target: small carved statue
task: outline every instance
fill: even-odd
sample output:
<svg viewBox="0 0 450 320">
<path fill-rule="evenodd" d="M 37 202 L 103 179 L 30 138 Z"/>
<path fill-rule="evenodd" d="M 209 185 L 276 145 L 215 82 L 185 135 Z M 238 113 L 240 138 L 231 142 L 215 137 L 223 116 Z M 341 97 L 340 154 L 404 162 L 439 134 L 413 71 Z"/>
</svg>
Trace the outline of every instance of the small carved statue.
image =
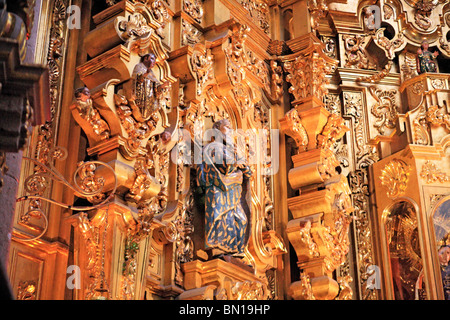
<svg viewBox="0 0 450 320">
<path fill-rule="evenodd" d="M 206 244 L 207 248 L 214 248 L 219 249 L 225 254 L 231 254 L 242 258 L 246 243 L 246 228 L 248 224 L 248 219 L 241 204 L 241 200 L 243 188 L 243 180 L 251 178 L 251 169 L 246 165 L 242 163 L 242 159 L 235 159 L 237 152 L 235 144 L 229 141 L 230 123 L 227 119 L 214 122 L 213 129 L 216 129 L 216 139 L 205 147 L 203 151 L 204 158 L 202 164 L 197 167 L 197 184 L 206 189 L 205 196 L 205 222 Z"/>
<path fill-rule="evenodd" d="M 156 56 L 152 53 L 144 55 L 141 59 L 141 62 L 136 65 L 133 71 L 132 77 L 133 81 L 133 97 L 129 100 L 133 110 L 133 114 L 138 121 L 148 121 L 154 113 L 161 107 L 160 101 L 162 91 L 166 85 L 159 82 L 152 70 L 156 64 Z"/>
<path fill-rule="evenodd" d="M 369 32 L 374 32 L 376 28 L 376 23 L 375 18 L 376 20 L 373 10 L 373 8 L 369 6 L 364 9 L 364 23 L 366 27 Z"/>
<path fill-rule="evenodd" d="M 110 130 L 108 125 L 101 117 L 98 111 L 94 108 L 92 100 L 90 96 L 90 91 L 87 87 L 83 87 L 75 90 L 75 97 L 77 101 L 76 103 L 81 117 L 83 119 L 90 123 L 94 132 L 101 137 L 102 140 L 107 140 L 110 136 Z"/>
<path fill-rule="evenodd" d="M 429 45 L 428 41 L 424 40 L 421 45 L 421 48 L 418 49 L 417 54 L 417 61 L 418 73 L 421 74 L 427 72 L 437 72 L 437 66 L 435 60 L 435 58 L 440 54 L 436 51 L 432 53 L 427 49 L 429 49 Z"/>
</svg>

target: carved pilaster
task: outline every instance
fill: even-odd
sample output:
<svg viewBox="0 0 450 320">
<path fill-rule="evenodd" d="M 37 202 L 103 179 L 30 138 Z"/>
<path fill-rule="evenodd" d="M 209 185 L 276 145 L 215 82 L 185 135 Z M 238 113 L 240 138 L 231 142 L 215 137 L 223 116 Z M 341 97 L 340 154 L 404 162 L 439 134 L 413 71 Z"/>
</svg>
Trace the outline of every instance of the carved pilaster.
<svg viewBox="0 0 450 320">
<path fill-rule="evenodd" d="M 293 167 L 289 172 L 289 181 L 292 188 L 300 190 L 300 195 L 288 199 L 288 205 L 294 219 L 289 221 L 286 231 L 289 239 L 297 254 L 299 267 L 303 274 L 300 280 L 291 284 L 290 295 L 297 299 L 334 299 L 339 291 L 339 285 L 332 276 L 333 271 L 344 262 L 349 249 L 348 230 L 350 222 L 349 214 L 353 211 L 350 198 L 351 192 L 345 177 L 339 174 L 335 168 L 340 165 L 332 151 L 334 145 L 348 130 L 339 114 L 328 112 L 324 107 L 322 100 L 327 91 L 325 86 L 327 82 L 326 76 L 337 63 L 321 51 L 317 45 L 313 45 L 295 58 L 292 67 L 289 63 L 286 69 L 290 74 L 287 80 L 293 84 L 289 91 L 295 96 L 294 107 L 280 122 L 283 131 L 295 139 L 298 149 L 297 154 L 292 157 Z"/>
</svg>

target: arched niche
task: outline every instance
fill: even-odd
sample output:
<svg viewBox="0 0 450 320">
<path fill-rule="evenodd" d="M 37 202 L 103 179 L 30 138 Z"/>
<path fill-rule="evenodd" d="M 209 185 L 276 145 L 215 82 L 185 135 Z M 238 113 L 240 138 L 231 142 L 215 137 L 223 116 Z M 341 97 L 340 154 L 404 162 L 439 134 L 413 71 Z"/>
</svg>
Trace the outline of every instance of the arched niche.
<svg viewBox="0 0 450 320">
<path fill-rule="evenodd" d="M 431 217 L 432 233 L 434 237 L 434 241 L 433 243 L 436 255 L 435 256 L 435 263 L 437 283 L 442 285 L 442 293 L 441 291 L 442 297 L 446 300 L 450 300 L 450 268 L 449 264 L 450 254 L 450 196 L 446 196 L 437 203 L 432 212 Z M 441 286 L 437 285 L 439 289 Z"/>
<path fill-rule="evenodd" d="M 421 250 L 419 240 L 419 232 L 417 220 L 417 209 L 410 201 L 404 200 L 399 200 L 385 210 L 384 219 L 384 227 L 386 238 L 387 250 L 390 269 L 390 281 L 392 289 L 392 298 L 396 300 L 421 300 L 425 298 L 425 284 L 423 281 L 423 264 Z"/>
</svg>

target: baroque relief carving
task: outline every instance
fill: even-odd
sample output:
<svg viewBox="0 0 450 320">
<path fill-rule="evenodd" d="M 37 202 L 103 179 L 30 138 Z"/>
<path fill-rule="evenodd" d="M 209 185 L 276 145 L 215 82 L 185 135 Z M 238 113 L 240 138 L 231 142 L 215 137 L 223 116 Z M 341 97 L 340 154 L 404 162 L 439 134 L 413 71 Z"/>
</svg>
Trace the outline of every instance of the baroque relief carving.
<svg viewBox="0 0 450 320">
<path fill-rule="evenodd" d="M 297 57 L 292 61 L 285 61 L 284 66 L 285 71 L 289 73 L 286 77 L 286 81 L 291 82 L 291 87 L 289 88 L 289 92 L 294 95 L 295 99 L 298 100 L 314 97 L 322 101 L 324 96 L 328 93 L 326 86 L 329 82 L 329 80 L 326 76 L 333 71 L 337 64 L 337 61 L 332 59 L 322 52 L 322 48 L 314 47 L 310 50 L 311 51 Z"/>
<path fill-rule="evenodd" d="M 344 120 L 339 114 L 333 113 L 328 117 L 328 120 L 321 133 L 317 138 L 318 142 L 318 147 L 324 149 L 333 149 L 336 142 L 338 140 L 345 134 L 345 132 L 349 130 L 345 125 Z"/>
<path fill-rule="evenodd" d="M 183 0 L 183 10 L 194 19 L 197 23 L 201 23 L 203 18 L 204 12 L 202 1 L 198 0 Z"/>
<path fill-rule="evenodd" d="M 431 124 L 437 126 L 443 125 L 447 130 L 450 130 L 450 115 L 443 112 L 443 108 L 436 105 L 428 108 L 428 110 L 426 114 L 426 120 Z"/>
<path fill-rule="evenodd" d="M 426 110 L 424 105 L 423 105 L 419 107 L 419 110 L 416 116 L 412 122 L 413 124 L 413 140 L 415 144 L 428 145 L 430 142 L 430 136 L 428 132 L 428 126 L 426 116 L 427 118 Z M 418 82 L 421 83 L 423 82 Z"/>
<path fill-rule="evenodd" d="M 450 181 L 450 176 L 446 173 L 441 171 L 434 163 L 430 161 L 426 161 L 422 167 L 420 174 L 421 178 L 425 180 L 427 184 L 439 182 L 440 183 L 444 183 L 448 181 Z"/>
<path fill-rule="evenodd" d="M 381 183 L 387 190 L 387 196 L 391 198 L 395 198 L 401 196 L 405 193 L 407 187 L 410 170 L 410 166 L 403 161 L 399 159 L 393 159 L 386 165 L 382 171 L 382 174 L 380 178 Z"/>
<path fill-rule="evenodd" d="M 286 113 L 284 118 L 280 120 L 282 131 L 294 139 L 299 152 L 305 151 L 308 145 L 309 140 L 308 135 L 305 129 L 302 124 L 298 111 L 295 108 L 290 110 L 290 111 Z"/>
<path fill-rule="evenodd" d="M 258 0 L 239 0 L 239 2 L 248 12 L 250 16 L 255 23 L 257 25 L 265 32 L 263 33 L 269 34 L 270 30 L 270 23 L 269 25 L 270 18 L 269 11 L 269 7 L 264 1 Z"/>
<path fill-rule="evenodd" d="M 365 36 L 361 35 L 343 35 L 342 40 L 343 38 L 346 59 L 344 67 L 349 68 L 366 69 L 375 70 L 377 66 L 369 59 L 368 54 L 364 46 L 365 42 Z"/>
<path fill-rule="evenodd" d="M 341 114 L 341 100 L 339 95 L 330 93 L 324 96 L 324 105 L 325 107 L 330 113 L 335 114 Z"/>
<path fill-rule="evenodd" d="M 37 296 L 37 290 L 35 281 L 21 281 L 19 284 L 17 291 L 17 295 L 16 299 L 19 300 L 36 300 Z"/>
<path fill-rule="evenodd" d="M 280 99 L 282 95 L 283 91 L 283 69 L 279 62 L 272 60 L 270 64 L 271 69 L 272 73 L 271 78 L 272 82 L 271 83 L 271 91 L 272 97 L 276 100 Z"/>
<path fill-rule="evenodd" d="M 375 98 L 376 102 L 371 109 L 371 113 L 375 116 L 377 120 L 374 125 L 380 134 L 384 134 L 386 129 L 395 129 L 398 117 L 398 112 L 396 103 L 395 98 L 398 90 L 392 90 L 384 91 L 373 86 L 369 87 L 369 91 L 374 98 Z"/>
<path fill-rule="evenodd" d="M 192 54 L 190 58 L 190 65 L 193 72 L 196 76 L 197 84 L 197 95 L 200 97 L 208 85 L 210 85 L 212 80 L 214 79 L 213 58 L 209 49 L 206 49 L 201 46 L 195 46 Z"/>
<path fill-rule="evenodd" d="M 181 44 L 182 46 L 189 45 L 193 46 L 194 45 L 200 42 L 202 35 L 202 33 L 196 28 L 191 24 L 184 19 L 182 19 L 182 35 Z"/>
<path fill-rule="evenodd" d="M 395 52 L 399 50 L 403 45 L 405 43 L 405 39 L 403 38 L 403 34 L 400 32 L 397 37 L 391 40 L 388 39 L 384 34 L 385 28 L 381 28 L 376 31 L 376 32 L 373 38 L 375 43 L 381 48 L 383 49 L 388 59 L 391 60 L 395 58 Z"/>
</svg>

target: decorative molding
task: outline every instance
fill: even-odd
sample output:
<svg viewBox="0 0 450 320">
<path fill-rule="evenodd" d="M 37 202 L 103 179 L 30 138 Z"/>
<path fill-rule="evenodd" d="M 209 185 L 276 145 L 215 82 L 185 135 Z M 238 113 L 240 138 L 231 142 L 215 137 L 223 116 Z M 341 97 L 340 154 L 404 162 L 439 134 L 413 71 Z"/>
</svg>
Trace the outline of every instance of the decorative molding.
<svg viewBox="0 0 450 320">
<path fill-rule="evenodd" d="M 306 150 L 309 142 L 308 134 L 302 124 L 301 119 L 298 112 L 295 108 L 289 111 L 285 114 L 284 118 L 280 120 L 281 130 L 286 134 L 293 138 L 299 151 L 300 152 Z"/>
</svg>

